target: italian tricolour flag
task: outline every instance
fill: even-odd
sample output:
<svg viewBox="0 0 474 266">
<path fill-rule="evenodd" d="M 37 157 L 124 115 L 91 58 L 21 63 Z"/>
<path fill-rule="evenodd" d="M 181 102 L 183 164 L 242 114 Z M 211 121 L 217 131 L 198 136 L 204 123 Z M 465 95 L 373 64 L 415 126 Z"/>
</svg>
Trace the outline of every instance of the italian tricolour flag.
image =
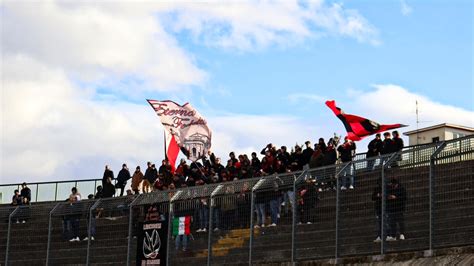
<svg viewBox="0 0 474 266">
<path fill-rule="evenodd" d="M 173 220 L 173 234 L 174 236 L 181 235 L 189 235 L 190 233 L 191 216 L 186 216 L 184 217 L 175 217 Z"/>
</svg>

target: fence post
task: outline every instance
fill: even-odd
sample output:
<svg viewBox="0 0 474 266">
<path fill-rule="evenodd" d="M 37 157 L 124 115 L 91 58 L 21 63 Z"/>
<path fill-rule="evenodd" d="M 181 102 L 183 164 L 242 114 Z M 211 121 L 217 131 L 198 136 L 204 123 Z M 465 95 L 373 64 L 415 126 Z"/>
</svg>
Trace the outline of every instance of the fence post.
<svg viewBox="0 0 474 266">
<path fill-rule="evenodd" d="M 381 157 L 382 162 L 381 173 L 381 181 L 380 183 L 382 187 L 381 190 L 381 243 L 381 255 L 385 255 L 385 237 L 386 239 L 385 225 L 386 221 L 385 220 L 386 196 L 385 172 L 385 166 L 390 166 L 392 159 L 396 157 L 398 155 L 398 151 L 397 153 L 393 153 L 388 157 Z"/>
<path fill-rule="evenodd" d="M 212 221 L 213 219 L 213 203 L 214 205 L 212 194 L 211 192 L 211 196 L 209 198 L 209 221 L 208 240 L 207 246 L 208 250 L 207 265 L 211 265 L 212 249 L 211 240 L 212 242 L 212 235 L 213 229 L 212 231 L 213 225 Z"/>
<path fill-rule="evenodd" d="M 342 170 L 336 171 L 335 175 L 336 181 L 336 218 L 335 225 L 336 229 L 335 236 L 335 264 L 339 263 L 338 262 L 339 254 L 339 225 L 340 205 L 339 201 L 340 199 L 340 184 L 339 177 L 341 173 L 345 172 L 347 167 L 352 167 L 352 162 L 349 162 L 340 169 Z M 346 178 L 345 175 L 344 178 Z"/>
<path fill-rule="evenodd" d="M 254 232 L 254 192 L 255 191 L 251 190 L 251 196 L 250 221 L 250 227 L 249 250 L 249 259 L 248 261 L 250 266 L 252 263 L 252 251 Z"/>
<path fill-rule="evenodd" d="M 7 237 L 6 249 L 5 258 L 5 266 L 9 265 L 8 264 L 8 260 L 9 248 L 10 243 L 11 227 L 11 221 L 13 217 L 14 214 L 18 211 L 20 207 L 18 205 L 12 212 L 9 216 L 8 226 Z"/>
<path fill-rule="evenodd" d="M 170 239 L 172 238 L 171 234 L 173 225 L 172 225 L 173 207 L 172 199 L 170 198 L 169 208 L 168 215 L 168 232 L 167 241 L 166 260 L 166 265 L 168 266 L 170 265 L 169 258 L 170 248 L 171 250 L 170 243 L 171 242 Z"/>
<path fill-rule="evenodd" d="M 296 178 L 296 176 L 294 176 L 293 189 L 293 199 L 294 200 L 290 199 L 290 202 L 293 202 L 292 207 L 292 234 L 291 241 L 292 245 L 291 254 L 291 261 L 294 266 L 295 263 L 295 254 L 296 250 L 295 243 L 296 223 L 296 211 L 295 202 L 296 196 L 295 198 L 296 190 L 296 183 L 299 178 L 300 177 Z"/>
<path fill-rule="evenodd" d="M 253 213 L 255 202 L 255 195 L 256 191 L 261 185 L 261 184 L 265 182 L 265 177 L 263 177 L 255 184 L 251 190 L 251 219 L 250 230 L 249 249 L 249 265 L 252 265 L 252 251 L 254 236 L 254 223 L 253 225 L 254 211 Z"/>
<path fill-rule="evenodd" d="M 386 161 L 384 158 L 381 169 L 381 178 L 380 182 L 381 190 L 381 213 L 380 222 L 381 248 L 380 253 L 382 256 L 385 252 L 384 253 L 385 247 L 385 237 L 386 239 L 385 233 L 386 235 L 385 228 L 385 207 L 386 203 L 385 199 L 386 195 L 385 176 L 385 163 L 390 160 L 390 159 Z"/>
<path fill-rule="evenodd" d="M 52 222 L 52 215 L 58 206 L 60 206 L 61 203 L 57 203 L 54 208 L 50 211 L 49 215 L 48 230 L 48 235 L 47 248 L 46 261 L 46 265 L 49 265 L 50 249 L 51 244 L 51 240 Z"/>
<path fill-rule="evenodd" d="M 99 199 L 90 207 L 89 212 L 88 227 L 87 225 L 88 231 L 88 237 L 87 250 L 86 265 L 90 265 L 90 249 L 91 237 L 92 213 L 94 209 L 98 206 L 101 200 L 102 199 Z"/>
<path fill-rule="evenodd" d="M 57 201 L 57 196 L 58 186 L 58 182 L 56 182 L 55 185 L 55 201 Z"/>
<path fill-rule="evenodd" d="M 436 148 L 436 149 L 430 157 L 429 176 L 429 231 L 429 250 L 424 254 L 429 253 L 426 255 L 432 255 L 433 245 L 434 223 L 433 218 L 434 203 L 435 205 L 434 199 L 435 201 L 434 188 L 434 181 L 435 177 L 434 168 L 435 161 L 440 152 L 446 147 L 446 142 L 442 142 L 440 146 Z"/>
<path fill-rule="evenodd" d="M 129 219 L 128 230 L 127 257 L 127 266 L 131 265 L 130 264 L 131 252 L 131 245 L 133 237 L 132 227 L 133 225 L 133 207 L 135 203 L 143 194 L 139 194 L 129 205 Z M 89 231 L 89 238 L 88 242 L 91 242 L 90 241 L 90 229 Z M 89 250 L 89 243 L 88 244 L 88 252 Z M 92 207 L 91 209 L 91 216 L 92 214 Z M 94 205 L 94 207 L 98 207 L 96 206 Z"/>
<path fill-rule="evenodd" d="M 339 257 L 339 229 L 340 201 L 340 188 L 339 173 L 337 173 L 335 177 L 336 179 L 336 212 L 335 225 L 336 229 L 335 234 L 335 264 L 337 264 L 337 261 Z"/>
<path fill-rule="evenodd" d="M 35 202 L 38 202 L 38 198 L 39 184 L 36 184 Z"/>
<path fill-rule="evenodd" d="M 296 188 L 296 184 L 302 177 L 306 177 L 308 170 L 304 170 L 297 178 L 294 174 L 293 191 L 293 200 L 290 199 L 290 202 L 294 202 L 292 204 L 292 235 L 291 242 L 292 240 L 291 260 L 292 264 L 295 265 L 296 257 L 296 239 L 295 241 L 296 235 L 296 225 L 297 227 L 296 216 L 297 209 L 296 196 L 297 191 Z"/>
</svg>

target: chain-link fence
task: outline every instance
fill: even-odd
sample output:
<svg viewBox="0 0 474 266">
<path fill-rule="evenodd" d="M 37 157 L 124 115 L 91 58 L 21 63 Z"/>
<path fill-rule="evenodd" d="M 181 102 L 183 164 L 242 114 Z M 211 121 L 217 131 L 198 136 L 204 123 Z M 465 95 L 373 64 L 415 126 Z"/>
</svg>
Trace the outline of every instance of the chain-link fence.
<svg viewBox="0 0 474 266">
<path fill-rule="evenodd" d="M 58 265 L 71 263 L 74 264 L 85 264 L 87 261 L 87 251 L 88 241 L 83 241 L 88 235 L 88 221 L 89 211 L 96 201 L 92 200 L 78 200 L 59 203 L 49 212 L 49 230 L 47 240 L 47 249 L 46 264 Z"/>
<path fill-rule="evenodd" d="M 408 149 L 398 153 L 306 170 L 302 172 L 277 174 L 263 177 L 113 198 L 92 200 L 77 200 L 21 206 L 0 206 L 0 243 L 2 250 L 0 257 L 7 264 L 47 264 L 51 265 L 74 264 L 137 264 L 137 255 L 154 256 L 158 253 L 170 265 L 227 265 L 237 263 L 271 263 L 382 254 L 415 250 L 430 250 L 443 247 L 474 244 L 474 226 L 471 221 L 474 216 L 474 135 L 460 139 Z M 152 222 L 159 223 L 164 243 L 158 244 L 153 235 L 143 238 L 143 232 Z"/>
</svg>

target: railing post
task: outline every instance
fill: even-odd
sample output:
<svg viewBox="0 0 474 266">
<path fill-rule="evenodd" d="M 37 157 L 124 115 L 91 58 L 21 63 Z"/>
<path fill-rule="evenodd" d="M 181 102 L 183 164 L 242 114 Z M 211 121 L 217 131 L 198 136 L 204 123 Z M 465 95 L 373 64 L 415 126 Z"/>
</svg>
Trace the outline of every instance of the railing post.
<svg viewBox="0 0 474 266">
<path fill-rule="evenodd" d="M 250 227 L 249 250 L 249 258 L 248 263 L 249 261 L 249 266 L 252 265 L 252 250 L 254 234 L 254 196 L 255 198 L 253 189 L 252 191 L 251 189 L 251 204 L 250 213 Z"/>
<path fill-rule="evenodd" d="M 54 208 L 50 211 L 49 215 L 48 230 L 48 237 L 47 246 L 46 263 L 44 264 L 49 265 L 50 250 L 51 244 L 52 219 L 52 215 L 56 209 L 61 203 L 57 203 Z"/>
<path fill-rule="evenodd" d="M 250 230 L 249 249 L 249 265 L 252 265 L 252 250 L 254 238 L 254 222 L 253 224 L 254 219 L 255 199 L 255 194 L 257 189 L 265 182 L 265 178 L 261 178 L 253 187 L 251 190 L 251 217 Z"/>
<path fill-rule="evenodd" d="M 212 224 L 213 216 L 213 203 L 214 205 L 212 194 L 211 195 L 209 198 L 209 221 L 208 240 L 207 246 L 208 250 L 207 265 L 211 265 L 212 249 L 212 244 L 211 246 L 212 239 L 212 235 L 213 229 L 212 231 L 213 223 Z"/>
<path fill-rule="evenodd" d="M 58 182 L 56 182 L 55 185 L 55 201 L 57 201 L 57 196 L 58 192 L 57 194 L 58 188 Z"/>
<path fill-rule="evenodd" d="M 36 184 L 35 202 L 38 202 L 38 198 L 39 184 Z"/>
<path fill-rule="evenodd" d="M 382 187 L 381 190 L 381 243 L 381 255 L 385 255 L 385 239 L 386 237 L 385 226 L 386 220 L 385 222 L 386 194 L 385 172 L 385 168 L 387 164 L 389 167 L 392 160 L 392 159 L 396 157 L 398 153 L 392 153 L 388 159 L 384 158 L 381 170 L 381 181 L 380 183 Z"/>
<path fill-rule="evenodd" d="M 127 257 L 127 266 L 131 265 L 130 264 L 131 252 L 131 247 L 133 236 L 132 228 L 133 224 L 133 207 L 135 203 L 143 194 L 139 194 L 129 205 L 129 213 L 128 230 Z M 90 231 L 89 229 L 89 241 L 90 243 Z M 91 209 L 91 216 L 92 214 L 92 207 Z M 89 247 L 89 244 L 88 242 L 88 246 Z M 88 251 L 89 251 L 89 249 L 88 247 Z M 98 206 L 93 206 L 96 207 Z"/>
<path fill-rule="evenodd" d="M 21 207 L 17 206 L 12 212 L 11 214 L 10 212 L 8 224 L 7 238 L 5 258 L 5 266 L 9 265 L 8 264 L 8 260 L 9 250 L 10 243 L 11 227 L 11 221 L 14 215 L 19 209 Z"/>
<path fill-rule="evenodd" d="M 385 161 L 384 159 L 381 170 L 381 178 L 380 182 L 381 188 L 381 213 L 380 222 L 381 248 L 380 253 L 382 256 L 385 252 L 385 240 L 386 236 L 385 225 L 385 211 L 386 199 L 385 201 L 386 196 L 385 175 L 385 163 L 390 160 Z"/>
<path fill-rule="evenodd" d="M 347 167 L 352 167 L 352 162 L 349 162 L 341 168 L 341 170 L 335 172 L 336 184 L 336 218 L 335 225 L 336 229 L 335 236 L 335 264 L 337 264 L 339 256 L 339 228 L 340 202 L 340 182 L 339 177 L 342 172 L 345 172 Z M 345 175 L 344 178 L 346 178 Z"/>
<path fill-rule="evenodd" d="M 294 174 L 293 191 L 293 199 L 290 199 L 290 204 L 292 201 L 292 235 L 291 239 L 292 243 L 291 256 L 291 261 L 294 266 L 296 262 L 296 225 L 297 227 L 296 215 L 297 209 L 296 204 L 296 195 L 297 191 L 296 188 L 296 184 L 301 178 L 306 177 L 307 173 L 307 170 L 304 170 L 297 178 Z"/>
<path fill-rule="evenodd" d="M 337 261 L 339 257 L 339 225 L 340 205 L 340 188 L 339 174 L 337 173 L 335 177 L 336 179 L 336 209 L 335 228 L 336 226 L 335 235 L 335 264 L 337 264 Z"/>
<path fill-rule="evenodd" d="M 442 142 L 440 146 L 436 149 L 430 157 L 429 176 L 429 248 L 428 252 L 424 252 L 429 254 L 427 255 L 432 255 L 433 246 L 434 226 L 434 219 L 433 214 L 435 202 L 435 196 L 434 192 L 435 178 L 434 167 L 436 159 L 439 154 L 446 146 L 446 142 Z"/>
<path fill-rule="evenodd" d="M 296 187 L 296 183 L 299 178 L 300 177 L 296 178 L 296 176 L 294 176 L 293 187 L 293 199 L 290 199 L 290 202 L 292 202 L 292 235 L 291 242 L 292 246 L 291 253 L 291 261 L 294 266 L 295 263 L 295 257 L 296 249 L 295 244 L 296 224 L 296 210 L 295 203 Z"/>
<path fill-rule="evenodd" d="M 167 241 L 166 260 L 166 265 L 168 266 L 170 265 L 169 256 L 171 247 L 170 246 L 171 241 L 169 240 L 173 237 L 171 236 L 172 232 L 172 224 L 173 208 L 173 204 L 170 198 L 168 217 L 168 232 Z"/>
<path fill-rule="evenodd" d="M 96 209 L 99 204 L 101 200 L 102 199 L 99 199 L 90 207 L 89 212 L 88 227 L 88 235 L 87 250 L 86 265 L 90 265 L 90 245 L 91 241 L 92 215 L 94 209 Z"/>
</svg>

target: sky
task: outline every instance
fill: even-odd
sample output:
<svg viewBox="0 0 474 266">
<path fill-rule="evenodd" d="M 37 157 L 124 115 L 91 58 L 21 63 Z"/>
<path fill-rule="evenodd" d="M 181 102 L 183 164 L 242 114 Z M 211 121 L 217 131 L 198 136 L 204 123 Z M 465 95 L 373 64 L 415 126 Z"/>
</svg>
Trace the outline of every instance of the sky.
<svg viewBox="0 0 474 266">
<path fill-rule="evenodd" d="M 190 102 L 207 120 L 213 132 L 212 150 L 225 160 L 231 150 L 239 154 L 259 151 L 268 143 L 289 146 L 345 133 L 343 125 L 323 103 L 327 100 L 335 100 L 344 111 L 387 124 L 400 123 L 410 125 L 401 132 L 416 129 L 415 100 L 419 103 L 420 127 L 446 122 L 474 127 L 473 48 L 473 2 L 468 0 L 442 1 L 395 0 L 391 1 L 236 1 L 174 2 L 138 1 L 15 1 L 5 0 L 0 2 L 1 15 L 1 184 L 27 182 L 100 178 L 107 163 L 117 172 L 125 161 L 131 168 L 152 161 L 158 164 L 163 158 L 163 127 L 145 99 L 172 100 L 181 103 Z M 358 152 L 366 152 L 366 140 L 358 143 Z"/>
</svg>

